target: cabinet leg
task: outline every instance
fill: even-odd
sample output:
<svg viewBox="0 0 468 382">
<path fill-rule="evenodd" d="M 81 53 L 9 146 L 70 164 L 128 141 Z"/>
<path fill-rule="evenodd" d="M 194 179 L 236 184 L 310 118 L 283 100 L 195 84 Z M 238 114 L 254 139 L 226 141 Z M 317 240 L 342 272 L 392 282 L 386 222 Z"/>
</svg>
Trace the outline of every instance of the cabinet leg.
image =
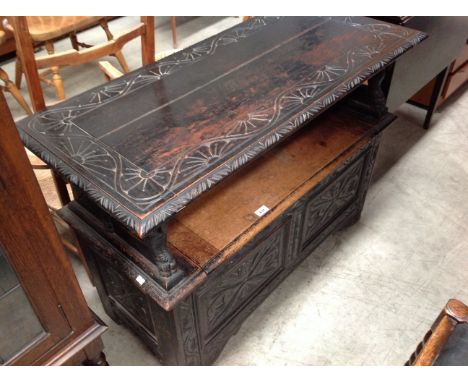
<svg viewBox="0 0 468 382">
<path fill-rule="evenodd" d="M 105 354 L 102 351 L 97 358 L 85 360 L 83 363 L 83 366 L 109 366 L 109 364 L 107 361 Z"/>
<path fill-rule="evenodd" d="M 431 97 L 430 103 L 427 111 L 423 126 L 424 129 L 428 129 L 430 126 L 431 120 L 437 104 L 437 101 L 441 93 L 446 77 L 448 73 L 448 67 L 446 67 L 437 75 L 436 80 Z"/>
</svg>

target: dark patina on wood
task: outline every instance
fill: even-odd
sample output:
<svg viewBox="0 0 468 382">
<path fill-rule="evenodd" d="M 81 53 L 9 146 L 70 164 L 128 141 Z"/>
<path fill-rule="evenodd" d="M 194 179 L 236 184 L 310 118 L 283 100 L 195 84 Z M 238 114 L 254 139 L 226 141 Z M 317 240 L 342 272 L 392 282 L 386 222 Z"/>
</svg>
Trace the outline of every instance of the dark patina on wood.
<svg viewBox="0 0 468 382">
<path fill-rule="evenodd" d="M 286 18 L 255 18 L 156 63 L 145 67 L 21 121 L 18 126 L 25 144 L 71 182 L 87 192 L 89 196 L 116 219 L 141 237 L 216 183 L 298 129 L 328 107 L 343 97 L 406 50 L 424 38 L 424 34 L 409 29 L 364 18 L 290 17 Z"/>
<path fill-rule="evenodd" d="M 165 364 L 211 364 L 226 343 L 256 306 L 329 234 L 356 221 L 360 215 L 376 155 L 380 132 L 395 118 L 386 111 L 382 89 L 383 71 L 394 59 L 426 36 L 416 31 L 364 18 L 299 17 L 295 18 L 255 18 L 174 55 L 79 96 L 21 122 L 19 128 L 25 144 L 74 184 L 75 200 L 59 213 L 75 230 L 89 264 L 106 312 L 115 320 L 131 327 Z M 252 213 L 264 202 L 271 211 L 261 218 Z M 223 179 L 216 188 L 202 194 Z M 284 139 L 297 132 L 293 140 Z"/>
<path fill-rule="evenodd" d="M 168 244 L 179 265 L 184 264 L 185 274 L 182 280 L 169 290 L 163 288 L 156 277 L 155 267 L 146 259 L 141 242 L 132 242 L 129 237 L 106 230 L 105 220 L 98 219 L 84 208 L 79 200 L 62 209 L 60 214 L 75 230 L 93 273 L 99 295 L 107 313 L 117 322 L 127 325 L 144 341 L 164 364 L 192 365 L 211 364 L 217 357 L 226 343 L 246 318 L 291 271 L 333 232 L 353 223 L 359 218 L 370 179 L 379 141 L 380 132 L 395 118 L 387 113 L 376 122 L 368 123 L 367 118 L 341 105 L 337 105 L 312 122 L 292 139 L 283 143 L 212 190 L 199 198 L 174 217 L 168 229 Z M 264 202 L 271 211 L 261 218 L 253 213 Z"/>
</svg>

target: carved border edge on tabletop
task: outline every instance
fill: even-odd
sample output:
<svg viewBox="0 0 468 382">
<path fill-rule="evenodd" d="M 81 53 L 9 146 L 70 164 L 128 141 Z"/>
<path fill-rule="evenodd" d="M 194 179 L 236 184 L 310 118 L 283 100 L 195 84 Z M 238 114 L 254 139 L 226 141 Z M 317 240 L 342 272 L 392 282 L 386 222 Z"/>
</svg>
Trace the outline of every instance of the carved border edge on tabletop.
<svg viewBox="0 0 468 382">
<path fill-rule="evenodd" d="M 356 78 L 344 83 L 331 94 L 321 99 L 308 109 L 304 110 L 292 120 L 262 138 L 258 145 L 250 149 L 237 157 L 232 158 L 208 176 L 202 179 L 185 191 L 180 193 L 177 197 L 167 202 L 144 218 L 140 218 L 112 198 L 107 196 L 102 190 L 85 177 L 77 175 L 78 171 L 72 169 L 70 165 L 57 158 L 53 153 L 44 151 L 43 145 L 20 128 L 19 131 L 25 145 L 46 162 L 53 166 L 62 176 L 88 193 L 91 198 L 125 225 L 142 237 L 155 227 L 180 210 L 196 197 L 207 190 L 240 167 L 248 162 L 262 152 L 293 132 L 299 127 L 329 107 L 341 97 L 370 77 L 401 54 L 427 37 L 424 33 L 417 33 L 410 39 L 406 39 L 406 43 L 384 57 L 378 62 L 370 66 Z M 363 27 L 372 28 L 376 25 L 387 25 L 385 24 L 367 24 Z"/>
</svg>

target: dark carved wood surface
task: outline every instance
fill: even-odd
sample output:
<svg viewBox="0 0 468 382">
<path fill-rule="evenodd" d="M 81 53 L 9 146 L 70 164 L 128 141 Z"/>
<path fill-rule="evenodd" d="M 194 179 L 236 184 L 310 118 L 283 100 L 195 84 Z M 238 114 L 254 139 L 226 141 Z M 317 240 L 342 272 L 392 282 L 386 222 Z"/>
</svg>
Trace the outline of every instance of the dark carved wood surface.
<svg viewBox="0 0 468 382">
<path fill-rule="evenodd" d="M 252 236 L 281 215 L 282 211 L 295 199 L 291 197 L 300 187 L 303 191 L 315 187 L 339 166 L 341 156 L 348 156 L 351 151 L 362 149 L 371 138 L 394 119 L 389 114 L 377 124 L 367 122 L 341 105 L 336 105 L 312 121 L 292 139 L 279 145 L 253 163 L 237 171 L 235 176 L 230 177 L 214 189 L 199 197 L 182 211 L 172 220 L 168 232 L 168 241 L 172 248 L 176 248 L 184 258 L 208 272 L 226 261 L 244 246 Z M 317 234 L 315 230 L 321 228 L 355 196 L 352 192 L 355 180 L 361 173 L 356 173 L 354 177 L 342 182 L 340 186 L 322 192 L 322 203 L 307 207 L 310 230 L 304 233 L 304 243 Z M 263 204 L 271 211 L 261 218 L 254 213 Z"/>
<path fill-rule="evenodd" d="M 144 67 L 103 86 L 98 87 L 20 122 L 18 127 L 26 145 L 73 183 L 85 190 L 89 196 L 120 221 L 141 236 L 165 220 L 211 186 L 301 127 L 412 46 L 425 38 L 423 33 L 365 18 L 301 17 L 253 19 L 153 64 Z"/>
<path fill-rule="evenodd" d="M 275 148 L 254 163 L 242 169 L 218 187 L 202 196 L 175 217 L 168 229 L 168 244 L 178 251 L 177 259 L 191 259 L 199 266 L 186 273 L 185 279 L 168 291 L 153 280 L 146 258 L 105 230 L 105 225 L 75 201 L 62 209 L 61 216 L 75 228 L 96 280 L 96 284 L 106 310 L 110 316 L 127 325 L 152 349 L 163 364 L 212 364 L 230 337 L 237 331 L 244 320 L 299 263 L 330 234 L 353 223 L 359 218 L 375 160 L 380 133 L 394 118 L 390 113 L 377 122 L 359 122 L 362 115 L 345 105 L 337 105 L 311 123 L 294 137 Z M 193 231 L 194 227 L 202 227 L 205 219 L 214 231 L 224 233 L 209 245 L 214 252 L 204 258 L 194 255 L 203 245 L 190 246 L 191 238 L 203 239 L 217 235 L 204 234 L 204 229 Z M 248 206 L 238 202 L 239 193 L 241 198 L 269 197 L 270 212 L 257 221 L 248 217 L 256 203 Z M 232 211 L 213 207 L 224 219 L 215 220 L 204 202 L 218 205 L 220 200 L 233 207 Z M 174 234 L 175 225 L 184 225 L 185 229 L 179 234 Z M 223 230 L 229 225 L 234 225 L 236 233 Z M 270 187 L 272 177 L 282 187 Z M 141 286 L 136 280 L 138 274 L 146 280 Z M 247 180 L 252 176 L 257 180 L 256 187 Z M 198 219 L 188 219 L 190 213 L 198 215 Z M 315 221 L 316 229 L 310 229 L 310 221 Z M 201 274 L 205 278 L 200 282 L 194 282 Z M 224 241 L 230 241 L 232 245 L 226 246 Z M 248 220 L 255 225 L 246 226 Z M 270 189 L 269 193 L 264 192 L 265 187 Z"/>
<path fill-rule="evenodd" d="M 361 174 L 363 167 L 364 158 L 362 158 L 352 165 L 346 174 L 344 174 L 336 181 L 323 190 L 320 194 L 306 204 L 302 236 L 301 234 L 302 247 L 306 247 L 312 239 L 314 239 L 318 231 L 322 229 L 326 224 L 337 216 L 356 196 L 358 192 L 361 179 Z"/>
<path fill-rule="evenodd" d="M 244 304 L 245 304 L 254 296 L 263 285 L 271 281 L 284 267 L 285 252 L 287 252 L 288 224 L 284 224 L 281 228 L 281 230 L 277 230 L 272 233 L 251 251 L 250 257 L 245 261 L 236 264 L 226 272 L 214 283 L 209 282 L 203 286 L 203 290 L 198 297 L 198 303 L 200 310 L 206 314 L 202 319 L 205 335 L 210 334 L 217 330 L 225 318 L 230 316 Z"/>
</svg>

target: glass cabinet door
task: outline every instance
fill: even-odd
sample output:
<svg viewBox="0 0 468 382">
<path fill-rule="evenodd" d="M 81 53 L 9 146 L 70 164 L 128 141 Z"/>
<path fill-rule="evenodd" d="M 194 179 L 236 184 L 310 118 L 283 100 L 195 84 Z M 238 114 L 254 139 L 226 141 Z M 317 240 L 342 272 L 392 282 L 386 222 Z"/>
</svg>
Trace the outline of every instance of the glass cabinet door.
<svg viewBox="0 0 468 382">
<path fill-rule="evenodd" d="M 4 250 L 0 243 L 0 364 L 4 364 L 17 354 L 24 350 L 32 344 L 38 341 L 46 335 L 45 331 L 34 311 L 14 271 L 10 265 Z"/>
</svg>

